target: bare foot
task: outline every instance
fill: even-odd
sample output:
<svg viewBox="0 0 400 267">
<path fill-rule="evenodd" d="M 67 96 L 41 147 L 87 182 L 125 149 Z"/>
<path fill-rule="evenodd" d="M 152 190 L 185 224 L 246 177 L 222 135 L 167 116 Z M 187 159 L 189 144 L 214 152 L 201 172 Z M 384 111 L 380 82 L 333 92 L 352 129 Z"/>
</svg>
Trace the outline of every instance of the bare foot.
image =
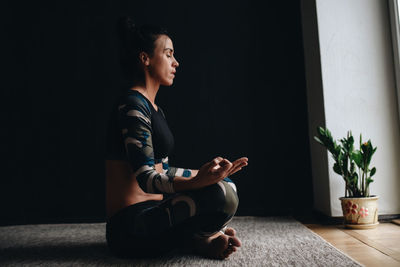
<svg viewBox="0 0 400 267">
<path fill-rule="evenodd" d="M 220 232 L 208 238 L 200 239 L 195 240 L 195 248 L 198 253 L 202 255 L 210 258 L 219 259 L 224 259 L 230 256 L 233 252 L 237 251 L 237 248 L 241 246 L 241 242 L 236 236 L 236 231 L 232 228 L 227 228 L 224 234 Z"/>
</svg>

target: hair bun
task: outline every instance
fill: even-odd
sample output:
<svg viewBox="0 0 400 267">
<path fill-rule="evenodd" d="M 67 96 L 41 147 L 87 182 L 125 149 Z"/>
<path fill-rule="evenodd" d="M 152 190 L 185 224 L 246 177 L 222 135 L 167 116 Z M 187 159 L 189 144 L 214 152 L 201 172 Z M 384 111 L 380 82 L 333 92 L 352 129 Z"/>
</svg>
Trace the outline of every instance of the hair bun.
<svg viewBox="0 0 400 267">
<path fill-rule="evenodd" d="M 120 36 L 124 39 L 130 34 L 128 33 L 135 33 L 137 30 L 137 26 L 129 16 L 122 16 L 124 17 L 120 17 L 117 22 L 117 30 Z"/>
<path fill-rule="evenodd" d="M 125 20 L 125 24 L 128 30 L 133 32 L 136 31 L 137 27 L 133 21 L 130 17 L 126 17 Z"/>
</svg>

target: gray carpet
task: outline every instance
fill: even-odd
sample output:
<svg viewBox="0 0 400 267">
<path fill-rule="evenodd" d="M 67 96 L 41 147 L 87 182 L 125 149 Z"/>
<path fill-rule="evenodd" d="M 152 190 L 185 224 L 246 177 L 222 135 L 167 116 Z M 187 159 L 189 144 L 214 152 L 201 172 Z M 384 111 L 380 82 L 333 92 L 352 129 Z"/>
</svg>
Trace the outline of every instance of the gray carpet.
<svg viewBox="0 0 400 267">
<path fill-rule="evenodd" d="M 194 255 L 169 255 L 159 259 L 133 260 L 119 259 L 112 256 L 108 251 L 105 241 L 105 223 L 79 224 L 53 224 L 10 226 L 0 227 L 0 266 L 128 266 L 308 266 L 362 266 L 339 251 L 300 223 L 289 217 L 235 217 L 229 225 L 236 229 L 243 244 L 240 250 L 224 261 L 204 259 Z"/>
</svg>

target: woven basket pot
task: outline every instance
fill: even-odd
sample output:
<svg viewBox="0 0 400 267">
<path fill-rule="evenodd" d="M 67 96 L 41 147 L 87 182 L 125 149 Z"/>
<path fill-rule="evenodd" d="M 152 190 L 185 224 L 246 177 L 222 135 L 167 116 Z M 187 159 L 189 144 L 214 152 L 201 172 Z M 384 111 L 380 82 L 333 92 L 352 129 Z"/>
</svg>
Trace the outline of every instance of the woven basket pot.
<svg viewBox="0 0 400 267">
<path fill-rule="evenodd" d="M 340 197 L 344 219 L 344 226 L 348 228 L 363 229 L 370 229 L 374 228 L 379 224 L 378 219 L 378 205 L 377 201 L 379 197 L 377 196 L 373 196 L 369 197 L 356 198 L 350 197 Z"/>
</svg>

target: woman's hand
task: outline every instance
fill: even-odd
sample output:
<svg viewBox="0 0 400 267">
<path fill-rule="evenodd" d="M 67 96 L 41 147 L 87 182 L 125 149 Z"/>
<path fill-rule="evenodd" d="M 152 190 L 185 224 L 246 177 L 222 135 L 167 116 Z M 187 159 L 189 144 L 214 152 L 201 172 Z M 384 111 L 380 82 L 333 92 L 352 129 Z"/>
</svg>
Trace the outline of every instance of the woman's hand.
<svg viewBox="0 0 400 267">
<path fill-rule="evenodd" d="M 232 163 L 233 165 L 229 172 L 227 176 L 231 176 L 232 175 L 243 168 L 244 167 L 248 165 L 248 159 L 247 157 L 243 157 L 236 160 Z"/>
<path fill-rule="evenodd" d="M 196 176 L 193 177 L 191 181 L 193 189 L 200 188 L 216 183 L 228 176 L 232 175 L 238 171 L 242 169 L 242 167 L 247 166 L 248 158 L 244 157 L 236 160 L 232 163 L 227 159 L 223 159 L 222 157 L 216 157 L 211 161 L 203 165 L 199 170 Z"/>
</svg>

